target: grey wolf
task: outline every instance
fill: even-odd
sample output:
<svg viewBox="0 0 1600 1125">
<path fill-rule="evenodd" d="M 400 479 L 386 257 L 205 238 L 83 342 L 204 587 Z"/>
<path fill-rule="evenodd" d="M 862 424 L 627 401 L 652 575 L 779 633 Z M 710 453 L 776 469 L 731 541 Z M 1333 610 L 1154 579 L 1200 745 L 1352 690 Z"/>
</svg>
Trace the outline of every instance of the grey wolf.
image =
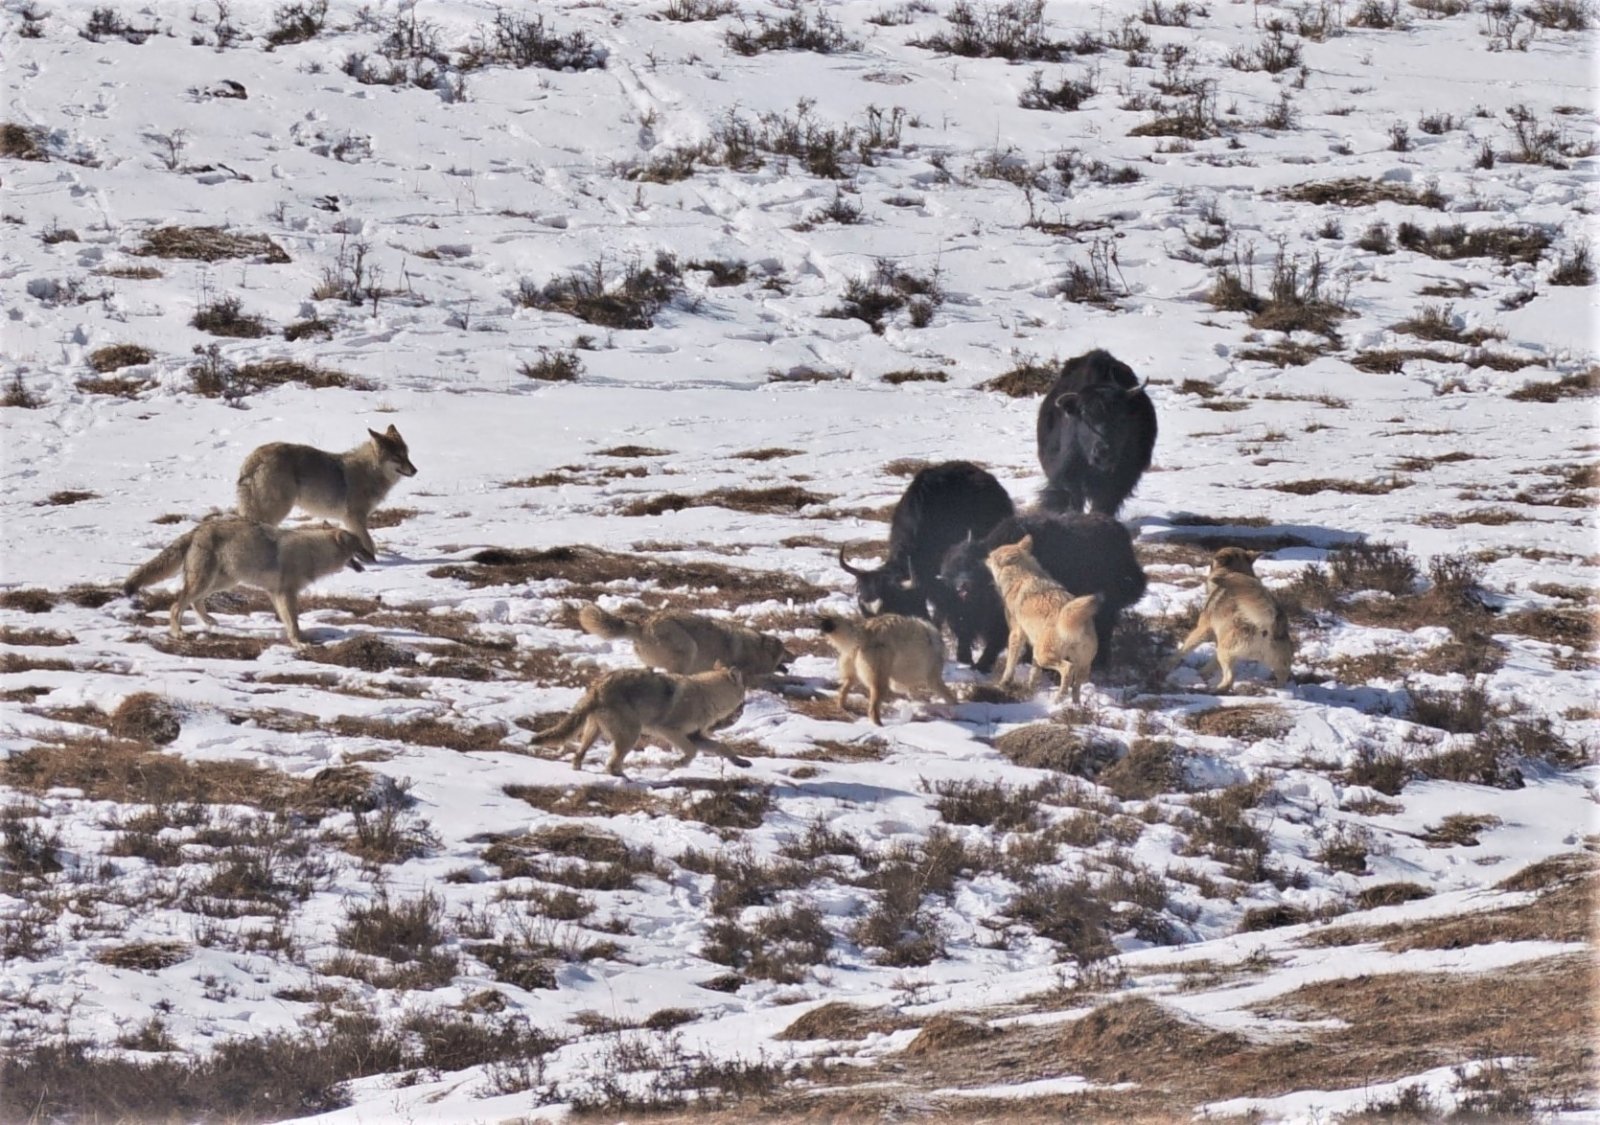
<svg viewBox="0 0 1600 1125">
<path fill-rule="evenodd" d="M 981 672 L 990 672 L 1011 631 L 1004 605 L 987 565 L 987 557 L 997 547 L 1031 537 L 1033 556 L 1047 574 L 1070 591 L 1103 595 L 1095 620 L 1097 647 L 1094 664 L 1097 669 L 1109 666 L 1113 628 L 1121 611 L 1142 598 L 1147 582 L 1126 529 L 1112 517 L 1094 514 L 1033 512 L 1002 521 L 985 536 L 957 544 L 947 551 L 939 571 L 939 585 L 949 591 L 964 629 L 983 641 L 983 653 L 974 666 Z"/>
<path fill-rule="evenodd" d="M 948 461 L 918 470 L 906 488 L 892 514 L 887 557 L 882 566 L 871 571 L 850 565 L 841 549 L 839 559 L 841 566 L 856 579 L 858 608 L 865 617 L 887 612 L 927 618 L 931 601 L 934 622 L 941 627 L 950 620 L 953 608 L 934 584 L 940 561 L 948 547 L 971 536 L 980 536 L 1015 511 L 1009 495 L 994 476 L 968 461 Z M 971 663 L 971 637 L 955 627 L 958 660 Z"/>
<path fill-rule="evenodd" d="M 856 621 L 825 613 L 818 621 L 822 635 L 840 654 L 840 686 L 836 700 L 842 709 L 852 687 L 861 684 L 868 694 L 868 711 L 872 723 L 881 726 L 881 706 L 893 683 L 906 692 L 927 691 L 952 704 L 957 700 L 943 680 L 945 651 L 941 633 L 930 621 L 899 614 L 883 614 Z"/>
<path fill-rule="evenodd" d="M 593 604 L 586 604 L 579 609 L 579 622 L 587 633 L 609 639 L 630 639 L 641 663 L 682 676 L 710 670 L 719 663 L 748 677 L 763 676 L 785 668 L 794 657 L 780 639 L 741 625 L 678 610 L 659 610 L 638 622 L 608 613 Z"/>
<path fill-rule="evenodd" d="M 1025 640 L 1034 650 L 1029 685 L 1035 684 L 1040 666 L 1057 670 L 1061 680 L 1053 700 L 1058 703 L 1070 686 L 1074 705 L 1080 701 L 1081 685 L 1085 682 L 1099 646 L 1094 621 L 1104 597 L 1097 593 L 1075 596 L 1049 576 L 1032 554 L 1033 540 L 1026 536 L 1017 543 L 999 546 L 988 555 L 987 564 L 999 591 L 1011 626 L 1005 667 L 1000 683 L 1011 681 Z"/>
<path fill-rule="evenodd" d="M 357 537 L 370 555 L 377 553 L 367 525 L 371 515 L 399 479 L 417 474 L 404 440 L 392 423 L 384 433 L 368 430 L 369 440 L 344 453 L 331 453 L 306 445 L 279 442 L 260 446 L 246 457 L 237 480 L 237 511 L 243 518 L 273 525 L 281 523 L 295 506 L 310 514 L 338 519 Z"/>
<path fill-rule="evenodd" d="M 1042 401 L 1037 420 L 1038 459 L 1048 482 L 1040 497 L 1041 506 L 1051 511 L 1083 511 L 1086 500 L 1090 511 L 1114 517 L 1150 463 L 1157 432 L 1155 408 L 1131 369 L 1108 353 L 1098 349 L 1063 363 L 1060 375 Z"/>
<path fill-rule="evenodd" d="M 1232 688 L 1237 662 L 1252 659 L 1269 667 L 1279 687 L 1287 683 L 1295 650 L 1288 626 L 1288 617 L 1253 572 L 1253 561 L 1259 556 L 1233 546 L 1216 551 L 1207 579 L 1207 597 L 1197 623 L 1178 649 L 1177 662 L 1206 640 L 1216 639 L 1216 662 L 1223 674 L 1215 690 L 1222 694 Z"/>
<path fill-rule="evenodd" d="M 573 767 L 580 770 L 590 747 L 603 732 L 613 746 L 606 770 L 619 777 L 627 754 L 635 748 L 644 733 L 664 740 L 684 753 L 679 766 L 689 765 L 701 749 L 709 749 L 741 767 L 749 767 L 749 761 L 709 736 L 709 729 L 741 708 L 745 692 L 743 677 L 737 670 L 721 667 L 687 676 L 646 669 L 621 669 L 606 674 L 593 684 L 566 718 L 534 736 L 536 744 L 560 746 L 581 729 L 581 738 L 573 759 Z"/>
<path fill-rule="evenodd" d="M 353 532 L 331 527 L 285 529 L 234 517 L 211 518 L 178 538 L 149 562 L 136 569 L 124 583 L 123 592 L 129 595 L 183 571 L 183 583 L 171 608 L 169 631 L 174 638 L 182 636 L 181 617 L 190 604 L 205 627 L 216 625 L 203 606 L 205 597 L 243 584 L 265 590 L 285 628 L 289 642 L 299 649 L 305 645 L 298 628 L 298 595 L 309 584 L 346 567 L 361 572 L 363 562 L 374 562 L 374 555 Z"/>
</svg>

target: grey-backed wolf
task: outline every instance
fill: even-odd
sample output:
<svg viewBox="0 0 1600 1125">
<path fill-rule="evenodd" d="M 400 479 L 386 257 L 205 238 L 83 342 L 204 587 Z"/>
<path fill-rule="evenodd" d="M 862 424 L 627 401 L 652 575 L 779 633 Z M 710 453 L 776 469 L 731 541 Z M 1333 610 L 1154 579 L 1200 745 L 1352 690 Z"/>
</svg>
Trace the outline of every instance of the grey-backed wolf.
<svg viewBox="0 0 1600 1125">
<path fill-rule="evenodd" d="M 1216 551 L 1207 580 L 1207 597 L 1197 624 L 1180 646 L 1175 659 L 1180 660 L 1201 643 L 1214 637 L 1217 643 L 1216 663 L 1223 672 L 1216 689 L 1219 693 L 1231 690 L 1238 661 L 1253 660 L 1268 666 L 1280 687 L 1288 681 L 1294 650 L 1287 615 L 1253 573 L 1254 554 L 1235 546 Z"/>
<path fill-rule="evenodd" d="M 183 571 L 184 580 L 170 613 L 169 631 L 174 638 L 182 635 L 181 616 L 190 604 L 206 627 L 216 624 L 203 607 L 206 596 L 244 584 L 266 590 L 293 646 L 304 647 L 298 628 L 298 595 L 309 583 L 347 567 L 362 571 L 361 561 L 374 562 L 373 553 L 351 532 L 333 527 L 282 529 L 232 516 L 206 520 L 133 572 L 124 583 L 123 592 L 128 595 Z"/>
<path fill-rule="evenodd" d="M 1074 705 L 1080 701 L 1081 685 L 1086 681 L 1098 647 L 1094 618 L 1103 600 L 1100 593 L 1076 597 L 1048 575 L 1032 555 L 1033 538 L 1027 535 L 1020 542 L 997 547 L 988 555 L 987 565 L 994 578 L 1010 625 L 1005 668 L 1000 683 L 1011 681 L 1025 640 L 1034 649 L 1030 688 L 1036 680 L 1040 666 L 1055 669 L 1062 679 L 1053 699 L 1058 703 L 1070 686 Z"/>
<path fill-rule="evenodd" d="M 857 621 L 825 613 L 818 622 L 824 639 L 840 653 L 840 685 L 837 702 L 842 709 L 851 688 L 859 684 L 867 690 L 869 714 L 872 724 L 881 725 L 881 704 L 893 683 L 908 691 L 919 690 L 936 694 L 950 704 L 957 700 L 943 680 L 945 653 L 942 637 L 937 627 L 925 619 L 887 613 Z"/>
<path fill-rule="evenodd" d="M 368 430 L 370 440 L 344 453 L 332 453 L 306 445 L 274 442 L 257 448 L 245 458 L 237 480 L 237 511 L 245 519 L 277 525 L 297 506 L 307 513 L 341 520 L 349 531 L 355 534 L 369 553 L 377 553 L 366 523 L 399 478 L 415 476 L 417 470 L 410 460 L 406 443 L 392 423 L 384 433 Z"/>
<path fill-rule="evenodd" d="M 661 738 L 684 753 L 679 765 L 688 765 L 702 749 L 709 750 L 744 768 L 751 763 L 708 735 L 711 728 L 741 708 L 745 692 L 742 675 L 736 670 L 720 667 L 692 675 L 679 675 L 647 669 L 623 669 L 609 672 L 594 683 L 567 717 L 545 731 L 535 733 L 534 742 L 559 747 L 582 728 L 581 740 L 573 757 L 573 768 L 580 769 L 590 747 L 602 732 L 614 745 L 606 770 L 620 777 L 625 759 L 644 733 Z"/>
<path fill-rule="evenodd" d="M 687 675 L 711 670 L 719 663 L 750 677 L 768 675 L 785 667 L 795 658 L 780 639 L 734 622 L 723 621 L 682 610 L 660 610 L 638 622 L 605 612 L 593 604 L 584 604 L 578 614 L 581 627 L 590 634 L 609 639 L 627 638 L 633 642 L 636 654 L 643 664 L 676 674 Z"/>
</svg>

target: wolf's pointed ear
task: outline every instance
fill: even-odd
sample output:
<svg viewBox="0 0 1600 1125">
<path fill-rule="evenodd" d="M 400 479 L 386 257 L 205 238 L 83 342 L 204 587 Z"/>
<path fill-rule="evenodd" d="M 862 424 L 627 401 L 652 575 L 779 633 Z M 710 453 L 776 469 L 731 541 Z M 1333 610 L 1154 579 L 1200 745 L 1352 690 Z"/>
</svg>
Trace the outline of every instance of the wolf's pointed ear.
<svg viewBox="0 0 1600 1125">
<path fill-rule="evenodd" d="M 369 428 L 368 433 L 374 445 L 381 448 L 385 442 L 386 436 L 375 431 Z"/>
<path fill-rule="evenodd" d="M 394 424 L 391 423 L 386 430 L 386 436 L 395 440 L 403 440 Z"/>
<path fill-rule="evenodd" d="M 1059 395 L 1054 401 L 1054 407 L 1071 416 L 1075 416 L 1078 412 L 1078 395 L 1075 391 Z"/>
<path fill-rule="evenodd" d="M 719 659 L 714 661 L 713 670 L 718 671 L 726 671 L 730 670 L 728 665 L 722 660 Z"/>
<path fill-rule="evenodd" d="M 1024 536 L 1015 546 L 1031 554 L 1033 546 L 1033 540 L 1031 534 Z"/>
</svg>

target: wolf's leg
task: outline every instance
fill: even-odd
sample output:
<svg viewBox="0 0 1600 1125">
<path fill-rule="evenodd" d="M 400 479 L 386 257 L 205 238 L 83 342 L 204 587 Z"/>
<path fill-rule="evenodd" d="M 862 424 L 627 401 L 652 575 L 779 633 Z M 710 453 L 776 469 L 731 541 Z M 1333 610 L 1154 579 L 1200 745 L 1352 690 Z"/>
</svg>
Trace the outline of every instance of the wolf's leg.
<svg viewBox="0 0 1600 1125">
<path fill-rule="evenodd" d="M 623 720 L 613 721 L 607 733 L 613 742 L 613 750 L 607 765 L 607 772 L 618 777 L 624 776 L 623 767 L 626 757 L 639 743 L 641 732 L 640 726 L 634 722 Z"/>
<path fill-rule="evenodd" d="M 846 701 L 851 688 L 855 686 L 854 663 L 854 656 L 852 654 L 841 659 L 840 664 L 840 685 L 837 695 L 836 703 L 841 710 L 845 708 Z"/>
<path fill-rule="evenodd" d="M 1025 635 L 1021 629 L 1013 628 L 1007 642 L 1007 649 L 1006 662 L 999 683 L 1004 684 L 1011 682 L 1021 653 Z"/>
<path fill-rule="evenodd" d="M 572 763 L 574 769 L 581 769 L 584 761 L 589 750 L 600 734 L 600 727 L 598 721 L 591 716 L 585 723 L 581 739 L 573 757 Z"/>
<path fill-rule="evenodd" d="M 277 613 L 284 626 L 289 643 L 298 650 L 307 646 L 299 631 L 297 618 L 298 608 L 296 595 L 292 590 L 268 595 Z"/>
<path fill-rule="evenodd" d="M 890 676 L 887 670 L 874 667 L 870 671 L 871 678 L 868 684 L 868 708 L 871 721 L 874 725 L 881 726 L 881 707 L 883 699 L 890 693 Z"/>
<path fill-rule="evenodd" d="M 1216 661 L 1222 670 L 1222 676 L 1215 690 L 1218 694 L 1228 693 L 1233 685 L 1235 673 L 1235 665 L 1239 656 L 1231 650 L 1225 652 L 1219 647 Z"/>
<path fill-rule="evenodd" d="M 363 546 L 369 553 L 376 555 L 376 548 L 366 524 L 368 516 L 347 511 L 344 521 L 346 528 L 360 540 Z"/>
</svg>

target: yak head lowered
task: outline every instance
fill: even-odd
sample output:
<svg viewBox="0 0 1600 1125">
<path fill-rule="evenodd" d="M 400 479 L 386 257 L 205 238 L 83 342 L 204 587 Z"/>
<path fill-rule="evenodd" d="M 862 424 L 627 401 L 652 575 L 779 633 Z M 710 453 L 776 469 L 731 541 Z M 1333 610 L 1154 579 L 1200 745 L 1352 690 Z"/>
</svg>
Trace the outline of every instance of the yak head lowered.
<svg viewBox="0 0 1600 1125">
<path fill-rule="evenodd" d="M 863 615 L 869 617 L 885 613 L 892 613 L 925 618 L 928 614 L 926 594 L 911 571 L 909 565 L 901 566 L 888 565 L 870 570 L 851 565 L 841 547 L 839 554 L 840 566 L 856 579 L 858 607 Z"/>
</svg>

